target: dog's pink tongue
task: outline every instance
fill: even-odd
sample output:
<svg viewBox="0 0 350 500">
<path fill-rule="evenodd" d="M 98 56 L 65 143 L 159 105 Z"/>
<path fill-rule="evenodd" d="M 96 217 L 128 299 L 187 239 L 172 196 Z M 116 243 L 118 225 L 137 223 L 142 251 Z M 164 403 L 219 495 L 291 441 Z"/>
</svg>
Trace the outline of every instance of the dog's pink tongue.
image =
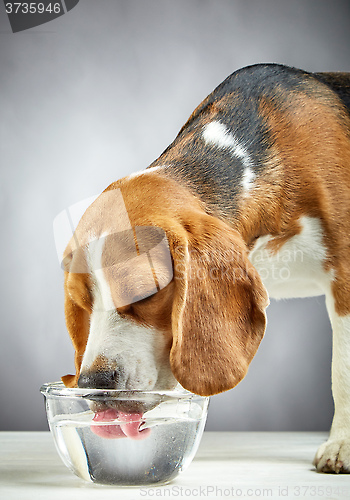
<svg viewBox="0 0 350 500">
<path fill-rule="evenodd" d="M 118 438 L 125 437 L 125 435 L 121 429 L 119 425 L 91 425 L 91 431 L 97 435 L 104 438 L 109 439 L 114 439 Z M 111 422 L 118 418 L 118 412 L 113 409 L 108 409 L 96 413 L 92 420 L 95 422 Z"/>
<path fill-rule="evenodd" d="M 142 413 L 126 413 L 118 411 L 114 409 L 108 409 L 96 413 L 93 419 L 94 422 L 101 422 L 105 423 L 117 420 L 121 421 L 122 423 L 107 425 L 92 425 L 91 428 L 92 432 L 101 437 L 108 439 L 113 439 L 125 437 L 128 437 L 132 439 L 143 439 L 149 435 L 151 431 L 150 429 L 139 430 L 142 420 Z"/>
<path fill-rule="evenodd" d="M 119 412 L 119 420 L 124 421 L 120 426 L 125 435 L 133 439 L 143 439 L 149 435 L 151 431 L 151 429 L 140 430 L 140 426 L 142 422 L 142 413 L 136 414 L 129 413 Z"/>
</svg>

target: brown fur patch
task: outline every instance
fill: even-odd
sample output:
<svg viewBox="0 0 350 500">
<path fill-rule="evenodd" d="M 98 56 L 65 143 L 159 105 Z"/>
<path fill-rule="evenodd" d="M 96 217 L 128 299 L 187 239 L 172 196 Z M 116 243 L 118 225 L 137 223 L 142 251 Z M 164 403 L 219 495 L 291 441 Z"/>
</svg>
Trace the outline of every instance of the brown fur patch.
<svg viewBox="0 0 350 500">
<path fill-rule="evenodd" d="M 310 82 L 309 95 L 295 93 L 291 95 L 288 103 L 282 110 L 270 102 L 262 101 L 260 111 L 268 124 L 272 140 L 268 165 L 252 190 L 249 196 L 241 200 L 240 216 L 234 224 L 245 239 L 248 245 L 252 244 L 257 236 L 269 234 L 275 238 L 269 243 L 269 249 L 277 253 L 286 241 L 301 231 L 299 221 L 302 216 L 316 217 L 320 220 L 323 230 L 327 259 L 324 270 L 334 269 L 336 278 L 333 284 L 336 311 L 340 315 L 350 314 L 350 303 L 347 284 L 350 279 L 350 269 L 348 264 L 344 267 L 344 262 L 350 263 L 350 118 L 336 95 L 320 83 Z"/>
<path fill-rule="evenodd" d="M 172 336 L 171 323 L 172 308 L 173 304 L 174 289 L 175 285 L 173 280 L 172 282 L 156 294 L 138 302 L 117 309 L 118 313 L 123 317 L 130 318 L 140 324 L 147 326 L 151 326 L 164 333 L 169 337 L 171 343 Z"/>
<path fill-rule="evenodd" d="M 264 311 L 268 303 L 267 295 L 259 277 L 247 258 L 246 248 L 240 236 L 224 223 L 213 217 L 198 213 L 189 220 L 190 235 L 182 242 L 182 257 L 174 260 L 175 278 L 175 290 L 172 320 L 173 342 L 170 357 L 171 367 L 176 378 L 187 389 L 202 395 L 212 395 L 232 388 L 245 376 L 248 366 L 258 347 L 265 331 L 265 316 Z"/>
<path fill-rule="evenodd" d="M 65 312 L 66 324 L 75 352 L 75 364 L 76 374 L 63 376 L 62 380 L 67 387 L 73 387 L 77 386 L 81 365 L 87 342 L 89 333 L 89 328 L 91 304 L 88 305 L 87 300 L 83 299 L 82 285 L 86 291 L 91 286 L 87 275 L 74 274 L 65 272 Z"/>
</svg>

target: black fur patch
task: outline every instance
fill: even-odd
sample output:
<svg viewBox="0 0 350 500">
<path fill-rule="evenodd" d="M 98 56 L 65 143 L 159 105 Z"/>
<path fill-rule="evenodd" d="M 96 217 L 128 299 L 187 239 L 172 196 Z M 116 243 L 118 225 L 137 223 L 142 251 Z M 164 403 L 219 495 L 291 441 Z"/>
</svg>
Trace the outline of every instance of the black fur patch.
<svg viewBox="0 0 350 500">
<path fill-rule="evenodd" d="M 168 165 L 166 172 L 185 181 L 198 196 L 202 197 L 213 212 L 219 211 L 224 215 L 232 216 L 236 212 L 238 197 L 242 191 L 242 180 L 245 167 L 241 158 L 234 156 L 228 148 L 221 148 L 206 144 L 203 138 L 204 125 L 212 121 L 220 121 L 235 137 L 240 145 L 246 149 L 252 162 L 252 169 L 257 177 L 263 170 L 273 142 L 273 136 L 266 121 L 259 111 L 262 102 L 268 102 L 273 109 L 282 113 L 291 104 L 295 91 L 308 94 L 313 87 L 312 82 L 321 81 L 330 86 L 337 87 L 330 79 L 312 74 L 298 69 L 276 64 L 259 64 L 240 69 L 229 76 L 199 105 L 182 128 L 174 141 L 151 166 Z"/>
</svg>

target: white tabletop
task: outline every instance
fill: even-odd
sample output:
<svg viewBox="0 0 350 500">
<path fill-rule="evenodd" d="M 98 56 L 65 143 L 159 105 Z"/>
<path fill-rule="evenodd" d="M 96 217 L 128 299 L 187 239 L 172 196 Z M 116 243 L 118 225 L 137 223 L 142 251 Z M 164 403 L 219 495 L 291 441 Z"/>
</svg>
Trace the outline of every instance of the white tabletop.
<svg viewBox="0 0 350 500">
<path fill-rule="evenodd" d="M 7 500 L 81 500 L 129 499 L 174 498 L 224 499 L 229 498 L 258 498 L 341 499 L 350 498 L 350 475 L 319 474 L 315 472 L 311 463 L 317 448 L 327 437 L 326 433 L 257 433 L 205 432 L 197 454 L 191 465 L 169 485 L 144 488 L 118 488 L 110 486 L 102 486 L 86 483 L 71 473 L 63 464 L 58 456 L 49 432 L 1 432 L 0 437 L 0 500 Z"/>
</svg>

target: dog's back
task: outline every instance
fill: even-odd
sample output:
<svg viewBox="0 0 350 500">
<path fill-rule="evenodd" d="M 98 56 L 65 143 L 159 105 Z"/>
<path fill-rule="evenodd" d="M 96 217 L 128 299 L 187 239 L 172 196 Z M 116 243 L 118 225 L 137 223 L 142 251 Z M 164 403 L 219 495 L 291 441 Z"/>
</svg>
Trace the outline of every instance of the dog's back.
<svg viewBox="0 0 350 500">
<path fill-rule="evenodd" d="M 329 86 L 333 91 L 337 93 L 341 100 L 350 112 L 350 73 L 332 72 L 327 73 L 315 73 L 314 76 L 321 82 Z"/>
<path fill-rule="evenodd" d="M 210 207 L 213 211 L 229 218 L 235 217 L 239 208 L 243 187 L 249 188 L 253 176 L 258 177 L 266 174 L 267 166 L 277 162 L 276 154 L 281 153 L 276 133 L 281 136 L 293 133 L 299 143 L 285 145 L 295 149 L 287 152 L 295 157 L 302 154 L 306 155 L 305 145 L 308 141 L 316 146 L 322 144 L 318 161 L 323 162 L 322 156 L 333 155 L 333 151 L 327 152 L 324 146 L 332 147 L 327 138 L 327 126 L 323 126 L 326 121 L 331 128 L 335 121 L 342 121 L 342 128 L 350 127 L 349 113 L 350 107 L 350 74 L 342 73 L 323 73 L 313 74 L 297 69 L 275 64 L 260 64 L 241 69 L 228 77 L 195 109 L 173 142 L 151 166 L 165 165 L 169 174 L 175 176 L 188 184 Z M 307 159 L 300 159 L 307 171 Z"/>
</svg>

